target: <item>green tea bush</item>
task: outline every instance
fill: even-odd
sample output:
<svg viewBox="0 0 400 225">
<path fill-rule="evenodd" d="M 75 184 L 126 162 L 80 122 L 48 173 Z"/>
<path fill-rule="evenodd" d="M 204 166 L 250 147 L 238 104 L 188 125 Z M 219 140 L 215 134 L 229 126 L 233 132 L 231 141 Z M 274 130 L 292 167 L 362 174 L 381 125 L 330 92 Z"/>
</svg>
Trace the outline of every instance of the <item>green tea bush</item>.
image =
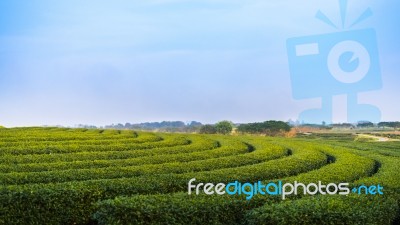
<svg viewBox="0 0 400 225">
<path fill-rule="evenodd" d="M 348 196 L 322 196 L 310 197 L 297 200 L 290 200 L 275 204 L 267 204 L 259 208 L 252 210 L 247 213 L 246 218 L 248 224 L 302 224 L 306 225 L 311 224 L 349 224 L 360 225 L 371 224 L 382 225 L 386 224 L 388 225 L 392 224 L 399 209 L 396 199 L 388 197 L 376 196 L 362 196 L 350 195 Z"/>
<path fill-rule="evenodd" d="M 350 134 L 326 134 L 300 138 L 280 138 L 245 136 L 150 133 L 125 130 L 107 130 L 34 127 L 24 128 L 0 129 L 0 224 L 190 224 L 387 224 L 399 222 L 400 185 L 399 158 L 400 142 L 370 143 L 355 142 Z M 266 182 L 281 180 L 289 182 L 298 181 L 304 183 L 321 181 L 325 183 L 347 182 L 351 188 L 363 185 L 382 185 L 384 194 L 376 196 L 311 196 L 297 195 L 288 197 L 256 195 L 245 201 L 244 196 L 190 195 L 186 194 L 188 181 L 196 177 L 196 182 L 227 183 L 235 181 L 244 182 L 255 182 L 259 180 Z"/>
</svg>

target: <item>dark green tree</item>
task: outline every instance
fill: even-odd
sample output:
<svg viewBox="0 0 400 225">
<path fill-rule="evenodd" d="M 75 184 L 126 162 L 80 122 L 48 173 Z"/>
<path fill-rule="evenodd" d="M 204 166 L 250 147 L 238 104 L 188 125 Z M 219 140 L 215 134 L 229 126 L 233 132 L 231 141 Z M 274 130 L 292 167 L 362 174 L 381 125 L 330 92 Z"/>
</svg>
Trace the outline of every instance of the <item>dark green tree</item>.
<svg viewBox="0 0 400 225">
<path fill-rule="evenodd" d="M 228 121 L 221 121 L 216 124 L 215 125 L 215 126 L 217 133 L 224 134 L 228 134 L 232 132 L 233 126 L 232 122 Z"/>
<path fill-rule="evenodd" d="M 254 123 L 242 124 L 238 126 L 238 132 L 244 133 L 261 134 L 265 134 L 274 136 L 282 132 L 286 132 L 290 131 L 291 127 L 286 123 L 281 121 L 267 121 L 260 123 L 261 122 Z"/>
<path fill-rule="evenodd" d="M 217 132 L 216 127 L 212 125 L 206 124 L 208 125 L 205 125 L 201 126 L 200 131 L 200 133 L 205 134 L 216 134 Z"/>
<path fill-rule="evenodd" d="M 400 122 L 380 122 L 379 124 L 378 122 L 378 127 L 385 127 L 394 128 L 392 129 L 400 128 Z"/>
<path fill-rule="evenodd" d="M 362 128 L 373 127 L 374 125 L 372 122 L 368 121 L 360 121 L 357 123 L 357 127 Z"/>
</svg>

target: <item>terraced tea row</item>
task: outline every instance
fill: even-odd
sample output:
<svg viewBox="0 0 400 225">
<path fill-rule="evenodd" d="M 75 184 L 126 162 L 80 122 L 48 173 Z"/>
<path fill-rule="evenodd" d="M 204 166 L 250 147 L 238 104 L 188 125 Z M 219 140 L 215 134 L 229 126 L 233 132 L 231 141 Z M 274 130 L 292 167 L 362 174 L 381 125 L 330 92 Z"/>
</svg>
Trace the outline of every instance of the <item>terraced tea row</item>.
<svg viewBox="0 0 400 225">
<path fill-rule="evenodd" d="M 375 196 L 371 195 L 327 196 L 308 197 L 291 201 L 280 202 L 272 204 L 266 204 L 263 206 L 247 212 L 246 222 L 250 224 L 257 224 L 261 223 L 268 224 L 294 223 L 301 224 L 310 224 L 314 223 L 323 224 L 327 223 L 340 224 L 396 224 L 399 222 L 400 198 L 400 185 L 399 160 L 395 157 L 382 156 L 379 147 L 374 152 L 373 144 L 369 144 L 368 151 L 360 151 L 352 149 L 345 149 L 341 148 L 340 150 L 359 155 L 375 163 L 374 170 L 371 171 L 371 167 L 362 170 L 363 165 L 359 162 L 353 163 L 350 156 L 347 160 L 349 164 L 346 168 L 358 168 L 359 174 L 355 173 L 357 170 L 352 169 L 347 172 L 339 169 L 335 174 L 335 170 L 327 173 L 316 174 L 310 178 L 315 181 L 325 179 L 332 181 L 338 178 L 337 175 L 342 174 L 346 174 L 338 177 L 348 176 L 348 180 L 354 180 L 351 187 L 356 187 L 362 185 L 373 185 L 380 184 L 385 188 L 384 195 Z M 303 174 L 293 178 L 298 180 L 307 178 L 312 173 Z M 343 145 L 343 143 L 330 142 L 331 145 Z M 364 148 L 361 146 L 356 149 Z M 354 174 L 352 178 L 350 174 Z M 377 144 L 375 147 L 381 145 Z M 328 167 L 320 169 L 322 170 Z M 345 145 L 350 146 L 350 144 Z"/>
<path fill-rule="evenodd" d="M 60 148 L 69 146 L 82 145 L 102 145 L 123 144 L 127 144 L 140 143 L 160 141 L 164 139 L 163 138 L 154 134 L 150 133 L 140 133 L 140 137 L 137 132 L 130 132 L 129 135 L 116 139 L 91 139 L 71 140 L 49 141 L 48 140 L 44 141 L 33 141 L 35 142 L 23 140 L 11 142 L 0 142 L 0 146 L 4 149 L 22 149 L 37 148 L 56 147 Z"/>
<path fill-rule="evenodd" d="M 138 195 L 131 197 L 118 197 L 114 200 L 108 200 L 100 202 L 94 217 L 103 224 L 123 224 L 128 223 L 135 224 L 158 223 L 171 219 L 180 224 L 188 223 L 197 224 L 207 222 L 232 224 L 238 222 L 250 224 L 283 224 L 287 223 L 312 224 L 317 223 L 322 224 L 334 222 L 339 224 L 343 223 L 358 224 L 390 224 L 396 216 L 399 208 L 398 203 L 399 196 L 390 192 L 393 191 L 398 193 L 398 182 L 392 177 L 399 177 L 394 169 L 393 161 L 381 156 L 380 161 L 352 153 L 353 150 L 343 148 L 339 149 L 321 145 L 317 148 L 331 156 L 332 163 L 319 169 L 282 179 L 286 181 L 300 180 L 306 182 L 324 181 L 329 182 L 351 182 L 355 185 L 361 182 L 382 181 L 386 184 L 388 179 L 393 182 L 389 187 L 389 195 L 384 197 L 380 196 L 370 197 L 353 195 L 349 197 L 323 196 L 301 198 L 301 196 L 295 196 L 295 200 L 282 202 L 276 197 L 258 195 L 249 202 L 239 197 L 216 196 L 211 199 L 207 196 L 190 197 L 182 193 L 170 195 L 154 195 L 146 196 Z M 311 145 L 308 143 L 298 142 L 289 144 L 285 142 L 284 146 L 289 147 Z M 382 170 L 377 171 L 377 163 L 382 166 Z M 188 222 L 188 218 L 195 218 Z M 152 204 L 157 201 L 156 205 Z"/>
<path fill-rule="evenodd" d="M 24 128 L 2 129 L 0 131 L 0 142 L 10 144 L 15 143 L 30 142 L 34 145 L 36 142 L 51 141 L 55 142 L 64 141 L 91 140 L 104 140 L 111 139 L 113 140 L 129 138 L 133 138 L 137 137 L 137 133 L 135 131 L 125 130 L 108 130 L 86 129 L 80 129 L 58 128 Z"/>
<path fill-rule="evenodd" d="M 142 143 L 121 143 L 105 145 L 78 144 L 72 145 L 59 145 L 56 143 L 50 146 L 38 146 L 26 148 L 24 147 L 14 147 L 6 148 L 2 149 L 0 155 L 9 155 L 44 154 L 64 153 L 87 152 L 112 151 L 120 151 L 155 148 L 173 146 L 190 144 L 189 140 L 182 136 L 176 136 L 171 138 L 159 141 L 154 141 Z"/>
</svg>

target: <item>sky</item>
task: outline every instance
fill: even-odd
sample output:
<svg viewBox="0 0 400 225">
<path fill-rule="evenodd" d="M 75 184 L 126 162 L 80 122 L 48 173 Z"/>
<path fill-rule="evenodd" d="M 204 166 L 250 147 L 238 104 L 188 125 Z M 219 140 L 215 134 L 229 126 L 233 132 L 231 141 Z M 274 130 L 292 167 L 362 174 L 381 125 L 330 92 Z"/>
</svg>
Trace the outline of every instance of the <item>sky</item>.
<svg viewBox="0 0 400 225">
<path fill-rule="evenodd" d="M 230 120 L 236 122 L 250 122 L 270 120 L 297 120 L 303 110 L 321 107 L 322 98 L 297 99 L 293 96 L 286 41 L 291 38 L 371 28 L 375 29 L 379 56 L 382 86 L 375 90 L 357 93 L 359 103 L 373 104 L 381 111 L 381 121 L 400 120 L 399 94 L 400 74 L 400 20 L 398 14 L 400 10 L 400 2 L 396 0 L 377 1 L 369 0 L 348 0 L 345 24 L 341 25 L 341 11 L 337 0 L 320 1 L 314 0 L 297 1 L 293 0 L 270 1 L 258 0 L 152 0 L 142 1 L 120 0 L 111 1 L 101 0 L 1 0 L 0 5 L 0 125 L 9 127 L 18 126 L 56 125 L 73 126 L 79 124 L 104 125 L 114 123 L 179 120 L 212 123 L 222 120 Z M 369 7 L 374 15 L 352 27 L 348 27 Z M 327 25 L 314 17 L 320 9 L 338 28 Z M 346 117 L 341 114 L 332 122 L 346 122 Z"/>
</svg>

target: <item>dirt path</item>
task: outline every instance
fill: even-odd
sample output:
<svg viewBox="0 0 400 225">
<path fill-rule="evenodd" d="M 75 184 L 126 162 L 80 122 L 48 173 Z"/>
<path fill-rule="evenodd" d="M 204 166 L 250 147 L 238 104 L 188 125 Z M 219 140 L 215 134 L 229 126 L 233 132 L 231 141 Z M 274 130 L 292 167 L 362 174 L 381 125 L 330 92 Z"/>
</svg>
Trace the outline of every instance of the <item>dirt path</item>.
<svg viewBox="0 0 400 225">
<path fill-rule="evenodd" d="M 358 137 L 363 138 L 369 138 L 373 139 L 378 142 L 396 141 L 400 141 L 399 140 L 395 139 L 389 139 L 391 138 L 377 136 L 364 134 L 358 134 Z"/>
</svg>

